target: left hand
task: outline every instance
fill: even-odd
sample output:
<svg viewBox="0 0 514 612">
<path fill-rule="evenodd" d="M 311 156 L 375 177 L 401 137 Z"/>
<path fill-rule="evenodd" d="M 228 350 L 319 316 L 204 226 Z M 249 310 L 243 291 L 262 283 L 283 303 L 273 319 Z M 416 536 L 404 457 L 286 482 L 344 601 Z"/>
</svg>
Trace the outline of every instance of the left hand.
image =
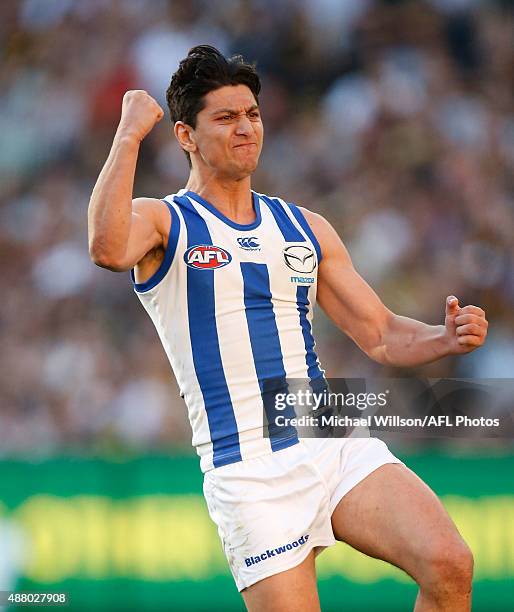
<svg viewBox="0 0 514 612">
<path fill-rule="evenodd" d="M 445 325 L 450 354 L 464 354 L 472 351 L 479 347 L 484 343 L 487 333 L 488 323 L 485 317 L 485 312 L 480 308 L 476 306 L 470 305 L 460 308 L 458 300 L 455 296 L 448 296 L 446 300 L 446 308 Z"/>
</svg>

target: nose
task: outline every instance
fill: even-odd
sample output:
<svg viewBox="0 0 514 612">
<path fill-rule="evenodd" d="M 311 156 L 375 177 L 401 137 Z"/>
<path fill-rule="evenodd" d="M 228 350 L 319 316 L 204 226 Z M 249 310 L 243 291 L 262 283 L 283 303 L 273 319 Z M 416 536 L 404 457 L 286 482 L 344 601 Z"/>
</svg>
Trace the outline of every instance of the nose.
<svg viewBox="0 0 514 612">
<path fill-rule="evenodd" d="M 236 132 L 239 135 L 249 135 L 252 131 L 251 121 L 249 119 L 246 114 L 242 113 L 244 114 L 239 115 L 237 123 Z"/>
</svg>

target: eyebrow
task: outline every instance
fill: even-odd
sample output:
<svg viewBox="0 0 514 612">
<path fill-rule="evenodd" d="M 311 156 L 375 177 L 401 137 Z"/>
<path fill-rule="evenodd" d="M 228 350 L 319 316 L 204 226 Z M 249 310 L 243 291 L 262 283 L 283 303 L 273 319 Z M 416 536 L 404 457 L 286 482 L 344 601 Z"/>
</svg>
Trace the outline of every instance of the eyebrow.
<svg viewBox="0 0 514 612">
<path fill-rule="evenodd" d="M 221 108 L 223 109 L 218 109 L 212 112 L 211 115 L 212 116 L 219 114 L 224 113 L 235 115 L 239 114 L 238 112 L 233 109 L 227 108 Z M 254 104 L 248 108 L 245 112 L 248 113 L 254 110 L 258 110 L 259 108 L 258 104 Z"/>
</svg>

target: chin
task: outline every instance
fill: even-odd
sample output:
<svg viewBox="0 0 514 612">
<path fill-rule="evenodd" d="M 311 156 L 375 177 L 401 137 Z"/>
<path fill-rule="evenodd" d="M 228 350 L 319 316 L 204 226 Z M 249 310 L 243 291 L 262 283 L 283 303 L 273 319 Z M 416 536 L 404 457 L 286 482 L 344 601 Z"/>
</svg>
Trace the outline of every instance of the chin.
<svg viewBox="0 0 514 612">
<path fill-rule="evenodd" d="M 245 165 L 245 167 L 248 171 L 249 173 L 253 173 L 256 169 L 258 165 L 259 160 L 259 156 L 257 156 L 252 159 L 249 159 Z"/>
<path fill-rule="evenodd" d="M 241 178 L 245 178 L 253 174 L 255 171 L 257 167 L 257 164 L 255 164 L 250 167 L 245 169 L 241 174 Z"/>
<path fill-rule="evenodd" d="M 250 174 L 253 173 L 256 169 L 258 165 L 258 161 L 256 159 L 255 161 L 245 167 L 245 169 L 249 175 Z"/>
<path fill-rule="evenodd" d="M 239 164 L 232 166 L 228 172 L 231 176 L 237 180 L 241 180 L 254 173 L 258 165 L 258 160 L 253 160 L 252 162 L 248 162 L 243 164 Z"/>
</svg>

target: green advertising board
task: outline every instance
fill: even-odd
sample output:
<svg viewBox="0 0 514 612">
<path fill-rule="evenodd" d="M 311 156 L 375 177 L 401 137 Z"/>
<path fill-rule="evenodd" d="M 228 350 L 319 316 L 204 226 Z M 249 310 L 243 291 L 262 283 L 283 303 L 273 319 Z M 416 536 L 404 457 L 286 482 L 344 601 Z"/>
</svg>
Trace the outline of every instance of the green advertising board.
<svg viewBox="0 0 514 612">
<path fill-rule="evenodd" d="M 243 610 L 243 606 L 228 570 L 214 524 L 210 520 L 202 495 L 202 477 L 195 456 L 150 456 L 121 461 L 62 457 L 37 462 L 21 461 L 0 461 L 0 580 L 15 590 L 68 593 L 68 610 Z M 514 610 L 514 455 L 458 456 L 428 453 L 401 458 L 437 492 L 475 554 L 474 611 Z M 317 562 L 322 610 L 412 610 L 417 588 L 409 577 L 398 569 L 339 544 L 322 553 Z"/>
</svg>

